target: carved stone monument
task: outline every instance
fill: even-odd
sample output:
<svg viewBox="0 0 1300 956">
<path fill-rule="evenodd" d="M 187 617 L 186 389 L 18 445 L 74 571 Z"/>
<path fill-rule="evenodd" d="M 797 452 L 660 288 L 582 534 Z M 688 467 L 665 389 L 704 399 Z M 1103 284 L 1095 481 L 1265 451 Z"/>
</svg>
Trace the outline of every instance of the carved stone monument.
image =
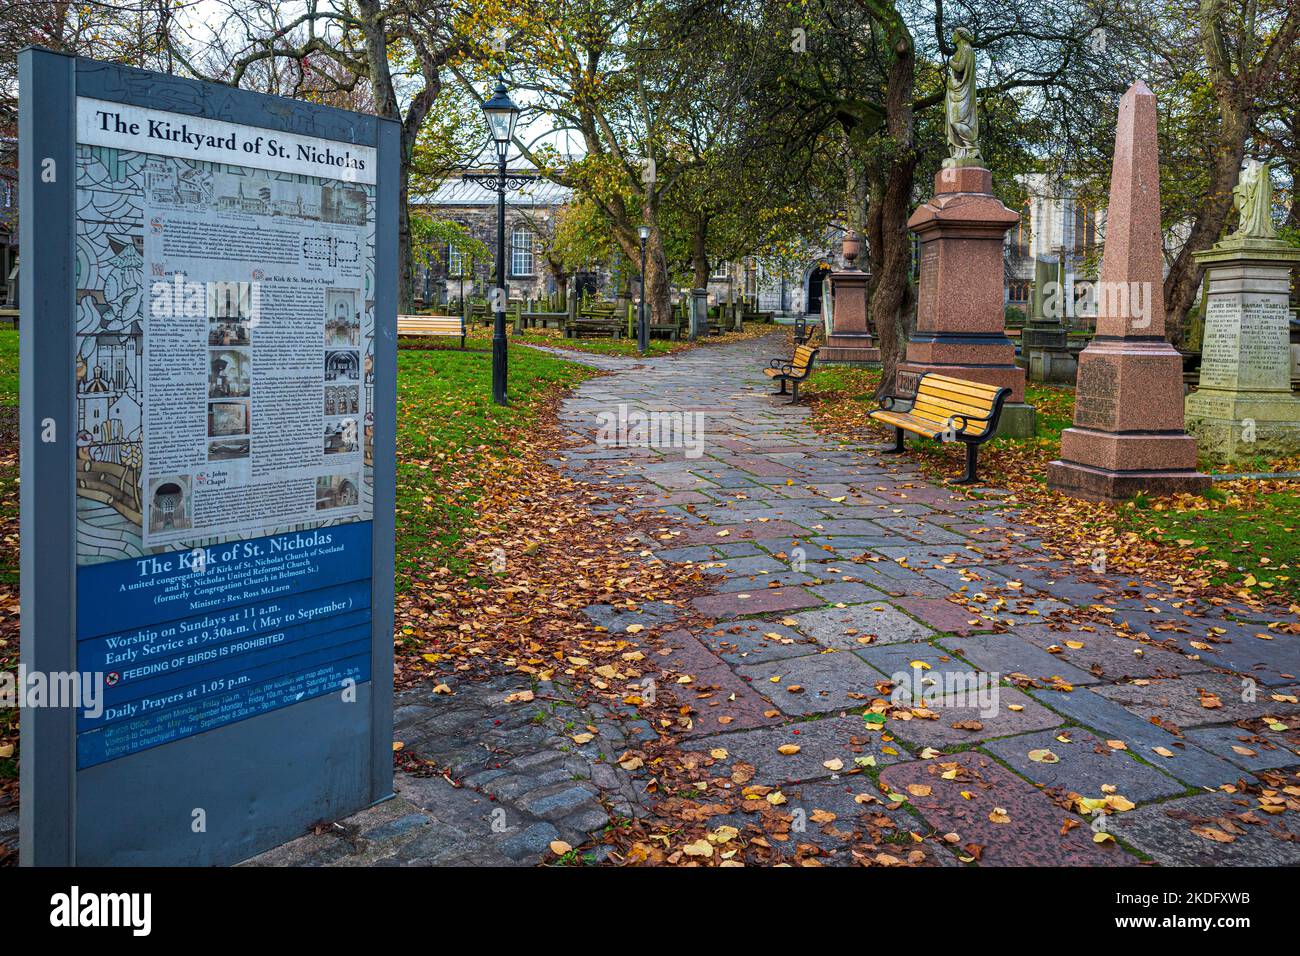
<svg viewBox="0 0 1300 956">
<path fill-rule="evenodd" d="M 1165 339 L 1156 99 L 1147 86 L 1139 80 L 1121 98 L 1112 173 L 1105 250 L 1098 291 L 1096 338 L 1080 355 L 1073 426 L 1062 433 L 1061 459 L 1048 465 L 1048 486 L 1071 495 L 1096 500 L 1121 500 L 1142 492 L 1157 494 L 1204 492 L 1210 479 L 1196 471 L 1196 443 L 1184 430 L 1182 357 Z"/>
<path fill-rule="evenodd" d="M 1021 334 L 1022 352 L 1030 380 L 1042 382 L 1074 383 L 1077 371 L 1077 360 L 1068 349 L 1068 335 L 1062 320 L 1065 304 L 1065 271 L 1063 259 L 1035 259 L 1035 276 L 1029 320 Z"/>
<path fill-rule="evenodd" d="M 848 268 L 830 274 L 833 300 L 832 327 L 817 360 L 822 364 L 861 365 L 880 362 L 881 356 L 869 326 L 868 293 L 870 273 L 857 268 L 856 261 L 860 253 L 860 240 L 852 232 L 845 238 L 843 246 Z"/>
<path fill-rule="evenodd" d="M 905 361 L 899 365 L 897 391 L 902 394 L 913 393 L 922 374 L 932 372 L 1012 389 L 997 434 L 1021 437 L 1035 433 L 1035 411 L 1024 402 L 1025 371 L 1015 364 L 1015 347 L 1005 332 L 1004 238 L 1007 230 L 1020 220 L 1018 214 L 1006 207 L 992 192 L 992 173 L 979 165 L 978 122 L 974 104 L 974 55 L 964 30 L 956 32 L 957 49 L 949 68 L 946 113 L 951 154 L 936 177 L 934 197 L 915 211 L 907 224 L 921 241 L 917 326 L 907 345 Z"/>
<path fill-rule="evenodd" d="M 1203 457 L 1220 464 L 1259 456 L 1280 457 L 1300 452 L 1300 399 L 1293 395 L 1290 384 L 1289 323 L 1288 299 L 1291 271 L 1300 260 L 1300 250 L 1277 239 L 1271 220 L 1272 191 L 1267 166 L 1248 159 L 1233 197 L 1240 217 L 1237 232 L 1196 257 L 1207 267 L 1207 295 L 1199 388 L 1186 398 L 1187 429 L 1194 434 Z"/>
</svg>

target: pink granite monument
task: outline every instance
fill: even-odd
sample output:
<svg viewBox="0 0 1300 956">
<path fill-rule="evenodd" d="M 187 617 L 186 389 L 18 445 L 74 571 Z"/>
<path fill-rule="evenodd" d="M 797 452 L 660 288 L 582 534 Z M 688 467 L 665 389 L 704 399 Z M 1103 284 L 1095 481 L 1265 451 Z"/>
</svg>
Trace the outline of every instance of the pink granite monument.
<svg viewBox="0 0 1300 956">
<path fill-rule="evenodd" d="M 868 294 L 870 273 L 857 268 L 856 263 L 861 247 L 859 238 L 851 232 L 845 238 L 843 246 L 847 267 L 830 275 L 833 298 L 832 328 L 818 357 L 819 364 L 861 365 L 881 362 L 880 349 L 876 346 L 869 324 Z"/>
<path fill-rule="evenodd" d="M 992 193 L 992 173 L 982 165 L 975 81 L 975 55 L 966 30 L 954 31 L 955 54 L 949 64 L 946 103 L 947 134 L 950 152 L 935 180 L 935 195 L 912 214 L 907 227 L 919 237 L 921 248 L 916 328 L 907 345 L 904 362 L 899 364 L 896 390 L 900 395 L 914 392 L 922 374 L 932 372 L 1011 389 L 997 434 L 1022 437 L 1035 434 L 1035 410 L 1024 402 L 1025 370 L 1015 364 L 1015 347 L 1005 332 L 1004 242 L 1006 231 L 1020 219 Z"/>
<path fill-rule="evenodd" d="M 1139 80 L 1123 95 L 1120 106 L 1107 219 L 1104 257 L 1097 292 L 1096 337 L 1080 355 L 1073 426 L 1062 433 L 1061 459 L 1048 465 L 1048 486 L 1073 496 L 1096 500 L 1122 500 L 1143 491 L 1149 494 L 1201 493 L 1209 486 L 1209 477 L 1196 471 L 1196 442 L 1185 430 L 1181 355 L 1165 340 L 1156 99 L 1147 86 Z"/>
</svg>

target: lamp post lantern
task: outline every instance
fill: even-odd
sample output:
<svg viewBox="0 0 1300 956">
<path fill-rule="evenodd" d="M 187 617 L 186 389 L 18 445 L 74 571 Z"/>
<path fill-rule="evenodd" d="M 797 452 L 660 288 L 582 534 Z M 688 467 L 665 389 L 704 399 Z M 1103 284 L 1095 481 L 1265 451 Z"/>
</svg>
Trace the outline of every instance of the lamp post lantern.
<svg viewBox="0 0 1300 956">
<path fill-rule="evenodd" d="M 517 189 L 537 177 L 529 174 L 507 174 L 507 156 L 520 110 L 510 98 L 503 80 L 499 76 L 492 97 L 482 105 L 497 155 L 497 171 L 493 173 L 464 173 L 463 178 L 478 182 L 485 188 L 497 192 L 497 235 L 496 280 L 490 296 L 494 317 L 492 360 L 492 378 L 493 400 L 498 405 L 507 404 L 507 345 L 505 331 L 506 294 L 505 288 L 505 194 L 507 189 Z"/>
<path fill-rule="evenodd" d="M 642 356 L 648 351 L 649 329 L 645 309 L 646 246 L 650 231 L 648 225 L 641 225 L 638 230 L 640 245 L 640 276 L 638 322 L 638 351 Z"/>
</svg>

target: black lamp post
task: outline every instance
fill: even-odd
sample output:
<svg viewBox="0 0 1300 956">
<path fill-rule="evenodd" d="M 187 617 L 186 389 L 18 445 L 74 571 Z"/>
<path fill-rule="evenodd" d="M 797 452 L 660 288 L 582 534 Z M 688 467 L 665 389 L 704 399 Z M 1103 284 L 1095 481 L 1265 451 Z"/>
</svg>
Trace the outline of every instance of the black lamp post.
<svg viewBox="0 0 1300 956">
<path fill-rule="evenodd" d="M 649 226 L 641 225 L 638 230 L 640 245 L 640 277 L 638 323 L 638 348 L 639 354 L 643 355 L 648 351 L 649 335 L 649 325 L 645 312 L 646 246 L 650 231 Z"/>
<path fill-rule="evenodd" d="M 517 189 L 537 177 L 526 174 L 507 174 L 506 161 L 515 126 L 520 110 L 509 97 L 504 83 L 499 76 L 492 96 L 482 106 L 497 153 L 498 168 L 496 173 L 464 173 L 463 178 L 478 182 L 485 188 L 497 191 L 497 239 L 496 284 L 491 296 L 495 314 L 492 356 L 492 382 L 494 402 L 499 405 L 507 404 L 507 344 L 505 332 L 505 194 L 507 189 Z"/>
</svg>

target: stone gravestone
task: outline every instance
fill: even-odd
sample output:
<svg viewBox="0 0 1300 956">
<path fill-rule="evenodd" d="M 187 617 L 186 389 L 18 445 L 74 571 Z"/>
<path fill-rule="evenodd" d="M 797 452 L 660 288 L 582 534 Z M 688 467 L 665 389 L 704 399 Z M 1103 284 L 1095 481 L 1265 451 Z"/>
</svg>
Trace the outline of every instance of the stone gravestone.
<svg viewBox="0 0 1300 956">
<path fill-rule="evenodd" d="M 34 315 L 21 340 L 22 669 L 79 692 L 24 709 L 21 724 L 20 862 L 31 865 L 219 865 L 232 863 L 391 796 L 398 168 L 398 124 L 371 116 L 27 48 L 19 55 L 22 284 Z"/>
<path fill-rule="evenodd" d="M 859 239 L 851 233 L 844 239 L 844 255 L 848 264 L 846 269 L 834 272 L 829 276 L 833 306 L 831 326 L 825 345 L 819 353 L 818 360 L 823 364 L 861 365 L 880 362 L 880 350 L 875 345 L 869 325 L 868 293 L 870 273 L 855 267 L 861 248 Z"/>
<path fill-rule="evenodd" d="M 1035 410 L 1024 401 L 1025 371 L 1015 363 L 1015 347 L 1005 332 L 1004 236 L 1020 218 L 992 193 L 992 173 L 983 167 L 978 145 L 977 112 L 974 105 L 974 57 L 964 30 L 957 30 L 957 50 L 949 69 L 947 116 L 951 154 L 936 177 L 934 197 L 916 210 L 907 223 L 921 241 L 919 295 L 916 329 L 907 343 L 905 361 L 898 366 L 896 392 L 913 394 L 922 375 L 930 371 L 1012 390 L 1002 414 L 998 435 L 1027 436 L 1035 432 Z"/>
<path fill-rule="evenodd" d="M 693 342 L 701 335 L 708 336 L 710 332 L 708 297 L 707 289 L 691 289 L 689 299 L 689 340 Z"/>
<path fill-rule="evenodd" d="M 1140 80 L 1123 95 L 1120 106 L 1107 219 L 1106 245 L 1097 295 L 1096 337 L 1080 355 L 1073 426 L 1062 433 L 1061 459 L 1048 464 L 1048 486 L 1071 495 L 1096 500 L 1121 500 L 1142 492 L 1153 494 L 1201 493 L 1210 485 L 1208 476 L 1196 472 L 1196 442 L 1184 431 L 1182 357 L 1165 339 L 1156 99 Z"/>
<path fill-rule="evenodd" d="M 1022 351 L 1026 362 L 1029 380 L 1056 383 L 1074 383 L 1078 363 L 1068 349 L 1068 335 L 1062 320 L 1065 304 L 1064 260 L 1040 258 L 1035 260 L 1035 276 L 1029 321 L 1021 333 Z"/>
<path fill-rule="evenodd" d="M 1248 161 L 1235 194 L 1241 217 L 1236 233 L 1195 257 L 1207 267 L 1207 290 L 1199 386 L 1185 401 L 1187 429 L 1195 435 L 1202 456 L 1223 464 L 1257 456 L 1284 457 L 1300 451 L 1300 400 L 1291 391 L 1289 341 L 1289 293 L 1292 270 L 1300 259 L 1300 250 L 1278 239 L 1269 218 L 1272 201 L 1267 167 L 1255 160 Z"/>
</svg>

